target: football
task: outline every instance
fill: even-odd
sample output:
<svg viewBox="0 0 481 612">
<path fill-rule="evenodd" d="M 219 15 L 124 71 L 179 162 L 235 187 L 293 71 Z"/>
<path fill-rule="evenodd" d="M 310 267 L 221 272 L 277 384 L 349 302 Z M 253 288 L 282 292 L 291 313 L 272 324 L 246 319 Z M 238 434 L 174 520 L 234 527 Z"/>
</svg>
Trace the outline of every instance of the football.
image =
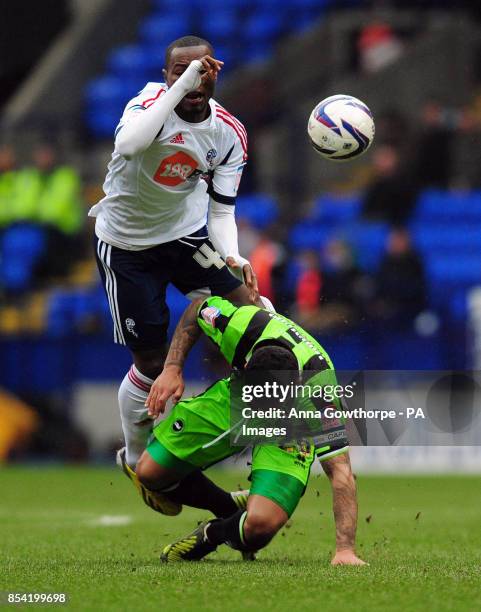
<svg viewBox="0 0 481 612">
<path fill-rule="evenodd" d="M 335 95 L 327 98 L 316 105 L 309 118 L 307 130 L 311 145 L 319 155 L 327 159 L 335 161 L 346 161 L 360 156 L 369 148 L 374 138 L 375 130 L 373 116 L 367 105 L 357 98 L 347 95 Z"/>
</svg>

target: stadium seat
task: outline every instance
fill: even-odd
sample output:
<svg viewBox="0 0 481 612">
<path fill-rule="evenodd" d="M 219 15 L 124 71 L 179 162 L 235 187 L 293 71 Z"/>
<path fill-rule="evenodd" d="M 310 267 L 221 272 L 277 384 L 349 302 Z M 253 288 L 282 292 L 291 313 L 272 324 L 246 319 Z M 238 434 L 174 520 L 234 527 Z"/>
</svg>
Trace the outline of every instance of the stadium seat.
<svg viewBox="0 0 481 612">
<path fill-rule="evenodd" d="M 416 207 L 415 214 L 415 219 L 421 221 L 427 221 L 434 220 L 438 223 L 443 222 L 448 223 L 456 219 L 461 220 L 465 222 L 469 219 L 478 220 L 481 222 L 481 191 L 463 192 L 449 192 L 437 190 L 426 190 L 421 194 Z"/>
<path fill-rule="evenodd" d="M 249 63 L 255 63 L 264 62 L 268 60 L 272 53 L 272 44 L 268 41 L 259 41 L 257 42 L 249 43 L 245 43 L 242 48 L 242 58 L 244 62 Z"/>
<path fill-rule="evenodd" d="M 169 13 L 161 16 L 154 16 L 146 18 L 140 27 L 140 38 L 146 42 L 158 44 L 162 48 L 166 47 L 169 43 L 178 38 L 185 35 L 190 29 L 190 23 L 188 17 L 188 12 L 185 12 L 169 15 Z"/>
<path fill-rule="evenodd" d="M 94 135 L 100 138 L 113 138 L 115 130 L 122 112 L 121 106 L 118 110 L 106 109 L 99 107 L 93 111 L 85 113 L 86 122 L 89 128 Z"/>
<path fill-rule="evenodd" d="M 384 252 L 387 239 L 389 232 L 389 228 L 387 224 L 374 222 L 354 223 L 341 228 L 340 227 L 337 237 L 345 240 L 353 246 L 358 263 L 364 270 L 372 272 L 377 268 Z"/>
<path fill-rule="evenodd" d="M 458 223 L 454 224 L 428 224 L 419 222 L 412 226 L 412 234 L 414 243 L 419 250 L 424 254 L 437 253 L 445 252 L 449 249 L 457 253 L 481 252 L 481 223 L 477 224 Z"/>
<path fill-rule="evenodd" d="M 468 315 L 468 307 L 466 291 L 464 290 L 457 290 L 453 295 L 450 300 L 449 305 L 449 313 L 455 321 L 466 322 Z"/>
<path fill-rule="evenodd" d="M 262 229 L 275 221 L 278 216 L 278 209 L 274 200 L 268 196 L 260 194 L 252 194 L 248 196 L 241 196 L 237 198 L 236 215 L 237 219 L 244 219 L 248 221 L 257 228 Z"/>
<path fill-rule="evenodd" d="M 427 263 L 427 276 L 430 287 L 430 298 L 433 305 L 439 308 L 447 309 L 452 296 L 460 292 L 466 292 L 469 288 L 481 283 L 481 254 L 466 254 L 461 256 L 457 256 L 443 253 L 444 254 L 431 254 L 426 257 Z"/>
<path fill-rule="evenodd" d="M 42 227 L 28 224 L 18 224 L 5 229 L 0 245 L 0 283 L 7 291 L 16 292 L 23 292 L 30 288 L 35 268 L 46 249 L 46 235 Z"/>
<path fill-rule="evenodd" d="M 238 50 L 235 45 L 225 44 L 215 44 L 215 57 L 225 62 L 220 77 L 221 80 L 227 72 L 238 64 L 240 55 Z"/>
<path fill-rule="evenodd" d="M 222 42 L 232 41 L 236 37 L 238 28 L 238 18 L 235 11 L 223 10 L 222 11 L 218 11 L 214 14 L 207 12 L 203 13 L 200 25 L 200 30 L 206 39 L 211 40 L 215 43 L 216 56 L 220 57 L 217 48 L 218 46 L 217 41 Z"/>
<path fill-rule="evenodd" d="M 333 2 L 333 0 L 289 0 L 290 6 L 297 11 L 298 10 L 306 9 L 311 10 L 316 10 L 319 12 L 326 10 Z"/>
<path fill-rule="evenodd" d="M 47 314 L 47 333 L 52 337 L 63 337 L 80 330 L 94 318 L 103 319 L 105 314 L 105 305 L 107 301 L 104 294 L 104 304 L 99 299 L 98 288 L 90 289 L 83 288 L 74 290 L 57 290 L 50 297 Z M 110 313 L 108 313 L 108 326 L 110 330 L 112 325 L 110 317 Z"/>
<path fill-rule="evenodd" d="M 282 16 L 277 12 L 268 11 L 264 12 L 255 12 L 246 20 L 243 32 L 244 38 L 247 44 L 262 41 L 271 41 L 281 34 L 284 26 Z"/>
<path fill-rule="evenodd" d="M 85 90 L 85 97 L 87 104 L 87 110 L 100 104 L 108 104 L 115 105 L 123 102 L 124 104 L 127 100 L 124 83 L 121 78 L 114 76 L 103 76 L 90 81 Z"/>
<path fill-rule="evenodd" d="M 314 224 L 308 220 L 297 224 L 291 231 L 289 235 L 289 244 L 292 249 L 296 251 L 307 249 L 312 249 L 320 252 L 332 235 L 332 227 L 329 227 L 324 224 Z"/>
<path fill-rule="evenodd" d="M 443 369 L 442 339 L 439 333 L 433 336 L 423 337 L 418 335 L 413 331 L 407 330 L 399 333 L 391 332 L 387 343 L 383 337 L 376 345 L 375 349 L 378 363 L 373 365 L 374 369 L 399 370 L 439 370 Z"/>
<path fill-rule="evenodd" d="M 355 195 L 342 197 L 327 194 L 322 196 L 315 202 L 313 210 L 309 217 L 313 220 L 331 224 L 342 223 L 349 221 L 355 220 L 359 215 L 361 207 L 361 199 Z"/>
<path fill-rule="evenodd" d="M 163 55 L 160 50 L 152 47 L 146 47 L 139 45 L 127 45 L 113 50 L 110 55 L 107 62 L 107 66 L 113 75 L 118 77 L 144 75 L 145 82 L 152 79 L 148 77 L 154 70 L 162 68 L 164 63 Z"/>
<path fill-rule="evenodd" d="M 461 257 L 456 257 L 454 253 L 432 256 L 427 258 L 427 263 L 430 276 L 441 284 L 446 283 L 463 286 L 466 285 L 477 284 L 481 282 L 481 254 L 465 255 Z"/>
</svg>

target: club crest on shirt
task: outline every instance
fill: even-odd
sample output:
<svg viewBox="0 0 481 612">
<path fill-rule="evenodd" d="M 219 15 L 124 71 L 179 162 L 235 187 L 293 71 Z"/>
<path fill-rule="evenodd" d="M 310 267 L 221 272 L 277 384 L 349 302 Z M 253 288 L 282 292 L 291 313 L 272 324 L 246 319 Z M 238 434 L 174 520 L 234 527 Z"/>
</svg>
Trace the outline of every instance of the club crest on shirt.
<svg viewBox="0 0 481 612">
<path fill-rule="evenodd" d="M 221 313 L 219 308 L 212 306 L 210 306 L 205 308 L 201 311 L 201 315 L 205 322 L 215 328 L 215 319 L 219 317 Z"/>
<path fill-rule="evenodd" d="M 131 318 L 127 318 L 125 321 L 126 328 L 128 332 L 135 336 L 137 338 L 138 338 L 138 334 L 135 330 L 135 325 L 136 325 L 135 321 Z"/>
<path fill-rule="evenodd" d="M 209 166 L 213 166 L 213 162 L 217 155 L 217 150 L 213 148 L 209 150 L 206 155 L 206 161 L 208 162 Z"/>
</svg>

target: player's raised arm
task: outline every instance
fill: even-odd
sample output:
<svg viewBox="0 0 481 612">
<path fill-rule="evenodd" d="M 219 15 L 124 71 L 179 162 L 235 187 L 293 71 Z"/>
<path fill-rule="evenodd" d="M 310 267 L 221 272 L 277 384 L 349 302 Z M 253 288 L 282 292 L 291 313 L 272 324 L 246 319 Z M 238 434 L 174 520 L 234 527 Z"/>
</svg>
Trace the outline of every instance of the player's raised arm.
<svg viewBox="0 0 481 612">
<path fill-rule="evenodd" d="M 182 74 L 162 96 L 147 108 L 141 108 L 142 112 L 137 112 L 121 126 L 117 133 L 115 143 L 115 151 L 120 155 L 128 159 L 146 150 L 152 143 L 173 110 L 186 95 L 200 86 L 203 79 L 210 78 L 215 79 L 218 71 L 220 71 L 223 63 L 208 56 L 199 59 L 193 60 Z"/>
<path fill-rule="evenodd" d="M 355 541 L 357 526 L 357 518 L 358 510 L 357 503 L 356 484 L 347 452 L 321 462 L 323 468 L 331 483 L 333 494 L 333 509 L 336 528 L 336 552 L 332 560 L 331 565 L 365 565 L 364 561 L 357 557 L 355 551 Z"/>
<path fill-rule="evenodd" d="M 175 330 L 165 362 L 163 370 L 154 382 L 146 401 L 149 416 L 156 418 L 159 414 L 164 412 L 167 402 L 171 397 L 175 403 L 181 398 L 184 390 L 184 385 L 182 371 L 185 360 L 191 349 L 201 334 L 201 330 L 197 322 L 197 311 L 202 299 L 192 301 L 184 312 Z"/>
<path fill-rule="evenodd" d="M 239 254 L 237 225 L 235 219 L 235 207 L 237 192 L 247 158 L 247 134 L 243 125 L 223 109 L 218 106 L 217 115 L 231 127 L 232 144 L 225 157 L 215 169 L 209 189 L 210 200 L 209 205 L 208 232 L 213 245 L 226 262 L 232 273 L 245 283 L 251 292 L 251 299 L 254 303 L 258 296 L 258 289 L 256 276 L 248 260 Z"/>
</svg>

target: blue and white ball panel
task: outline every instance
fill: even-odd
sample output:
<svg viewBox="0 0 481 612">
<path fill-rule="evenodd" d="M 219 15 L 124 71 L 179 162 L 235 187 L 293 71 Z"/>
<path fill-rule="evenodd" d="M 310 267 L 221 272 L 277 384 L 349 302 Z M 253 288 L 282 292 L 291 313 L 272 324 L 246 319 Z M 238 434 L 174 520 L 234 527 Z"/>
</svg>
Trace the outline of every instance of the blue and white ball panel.
<svg viewBox="0 0 481 612">
<path fill-rule="evenodd" d="M 363 102 L 351 96 L 345 95 L 336 95 L 327 98 L 317 105 L 312 112 L 308 124 L 308 133 L 313 148 L 323 157 L 337 161 L 345 161 L 363 154 L 369 147 L 374 137 L 374 123 L 371 111 Z"/>
</svg>

